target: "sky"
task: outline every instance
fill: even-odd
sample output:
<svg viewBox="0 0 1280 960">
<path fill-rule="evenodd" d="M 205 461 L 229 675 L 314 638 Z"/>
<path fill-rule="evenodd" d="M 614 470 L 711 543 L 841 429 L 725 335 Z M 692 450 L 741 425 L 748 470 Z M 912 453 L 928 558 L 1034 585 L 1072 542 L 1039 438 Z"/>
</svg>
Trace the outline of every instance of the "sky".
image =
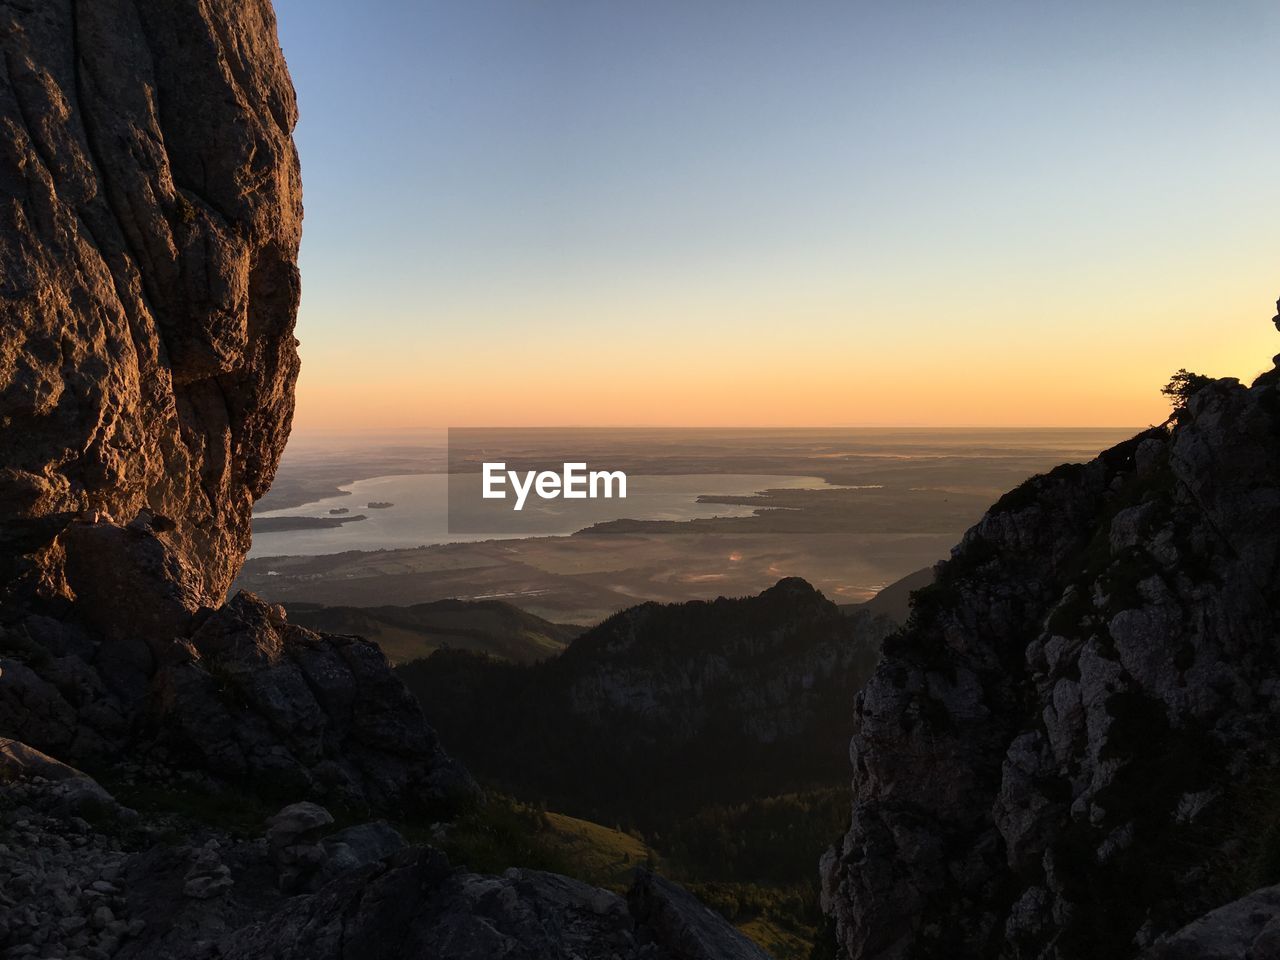
<svg viewBox="0 0 1280 960">
<path fill-rule="evenodd" d="M 295 427 L 300 432 L 464 426 L 664 425 L 679 426 L 1139 426 L 1163 420 L 1168 408 L 1158 389 L 1178 367 L 1247 380 L 1269 366 L 1280 340 L 1270 321 L 1280 289 L 1275 226 L 1279 205 L 1280 7 L 1270 2 L 795 2 L 752 0 L 275 0 L 282 44 L 298 92 L 305 212 L 299 335 L 303 360 Z"/>
</svg>

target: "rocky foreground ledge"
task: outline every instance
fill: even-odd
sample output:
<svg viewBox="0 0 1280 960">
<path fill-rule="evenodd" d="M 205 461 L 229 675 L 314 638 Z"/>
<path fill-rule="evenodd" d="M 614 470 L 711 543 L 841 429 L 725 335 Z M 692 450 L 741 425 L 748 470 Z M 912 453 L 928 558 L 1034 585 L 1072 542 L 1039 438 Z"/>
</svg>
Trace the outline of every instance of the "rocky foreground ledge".
<svg viewBox="0 0 1280 960">
<path fill-rule="evenodd" d="M 75 606 L 65 621 L 29 612 L 0 627 L 0 731 L 45 752 L 99 771 L 125 764 L 153 780 L 170 781 L 184 775 L 218 789 L 228 786 L 281 797 L 307 797 L 366 812 L 439 818 L 474 802 L 479 793 L 469 774 L 445 754 L 416 701 L 394 675 L 377 645 L 358 638 L 318 634 L 287 623 L 282 609 L 242 593 L 221 609 L 189 611 L 155 596 L 155 582 L 141 568 L 126 578 L 127 564 L 117 558 L 116 573 L 124 597 L 145 597 L 148 618 L 169 620 L 168 631 L 148 634 L 146 624 L 117 605 L 116 627 L 94 632 Z M 146 531 L 125 531 L 145 545 Z"/>
<path fill-rule="evenodd" d="M 165 960 L 257 960 L 266 956 L 283 960 L 398 960 L 412 956 L 462 959 L 574 957 L 587 960 L 768 960 L 762 951 L 678 886 L 641 869 L 627 898 L 571 879 L 535 870 L 511 869 L 496 877 L 453 868 L 444 853 L 429 846 L 413 846 L 383 820 L 336 829 L 329 811 L 309 801 L 291 804 L 263 823 L 261 836 L 249 840 L 176 816 L 143 816 L 124 807 L 91 778 L 14 740 L 0 743 L 0 948 L 4 957 Z"/>
</svg>

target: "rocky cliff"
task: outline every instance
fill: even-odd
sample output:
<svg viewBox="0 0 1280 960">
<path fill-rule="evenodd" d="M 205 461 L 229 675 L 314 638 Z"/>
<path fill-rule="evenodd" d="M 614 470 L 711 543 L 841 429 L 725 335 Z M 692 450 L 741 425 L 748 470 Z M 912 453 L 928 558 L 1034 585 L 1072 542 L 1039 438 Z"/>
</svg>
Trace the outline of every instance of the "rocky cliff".
<svg viewBox="0 0 1280 960">
<path fill-rule="evenodd" d="M 535 870 L 490 877 L 456 868 L 431 846 L 411 847 L 385 822 L 357 822 L 372 813 L 397 818 L 421 831 L 480 800 L 475 783 L 448 755 L 377 647 L 363 639 L 307 631 L 250 594 L 222 602 L 248 548 L 252 502 L 269 487 L 289 429 L 298 364 L 293 328 L 300 290 L 296 262 L 301 216 L 294 99 L 268 0 L 0 0 L 0 328 L 0 950 L 8 957 L 395 957 L 404 955 L 756 960 L 763 955 L 719 917 L 661 878 L 639 876 L 629 903 L 603 890 Z M 292 801 L 273 819 L 231 832 L 214 822 L 227 810 L 269 800 Z M 149 801 L 145 809 L 128 809 L 68 759 Z M 355 823 L 339 831 L 320 799 Z"/>
<path fill-rule="evenodd" d="M 378 809 L 409 807 L 469 788 L 373 645 L 301 630 L 252 597 L 221 603 L 248 546 L 251 504 L 268 488 L 288 432 L 298 363 L 293 328 L 300 291 L 296 262 L 302 215 L 298 162 L 291 136 L 297 113 L 269 2 L 65 1 L 0 5 L 0 37 L 6 73 L 0 91 L 0 177 L 7 187 L 0 211 L 0 308 L 5 330 L 0 357 L 0 731 L 64 758 L 100 765 L 121 756 L 164 777 L 175 769 Z"/>
<path fill-rule="evenodd" d="M 291 136 L 297 111 L 268 0 L 211 0 L 201 3 L 161 0 L 44 0 L 0 5 L 4 74 L 0 89 L 0 263 L 0 315 L 0 542 L 0 590 L 50 601 L 87 598 L 100 619 L 127 630 L 148 598 L 135 592 L 152 578 L 129 578 L 137 569 L 163 568 L 165 597 L 188 610 L 221 602 L 248 546 L 250 507 L 269 486 L 289 429 L 298 363 L 293 329 L 300 288 L 296 263 L 302 216 L 299 167 Z"/>
<path fill-rule="evenodd" d="M 856 705 L 852 822 L 845 838 L 823 860 L 824 901 L 843 955 L 859 959 L 988 957 L 1028 958 L 1207 957 L 1273 956 L 1251 946 L 1277 914 L 1274 893 L 1195 922 L 1204 913 L 1280 880 L 1280 613 L 1280 367 L 1247 386 L 1227 379 L 1202 385 L 1166 426 L 1152 429 L 1084 464 L 1063 466 L 1003 496 L 937 570 L 937 583 L 917 593 L 909 626 L 885 643 L 883 659 Z"/>
</svg>

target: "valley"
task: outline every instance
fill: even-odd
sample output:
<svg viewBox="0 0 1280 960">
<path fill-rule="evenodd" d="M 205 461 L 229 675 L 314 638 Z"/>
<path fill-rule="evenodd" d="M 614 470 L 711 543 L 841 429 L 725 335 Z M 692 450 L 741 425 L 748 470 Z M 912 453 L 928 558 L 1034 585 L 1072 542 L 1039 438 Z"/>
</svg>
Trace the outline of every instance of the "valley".
<svg viewBox="0 0 1280 960">
<path fill-rule="evenodd" d="M 563 847 L 555 841 L 565 814 L 573 817 L 583 838 L 569 859 L 554 866 L 602 882 L 581 860 L 586 856 L 620 867 L 608 836 L 630 836 L 661 868 L 783 960 L 806 957 L 821 921 L 811 853 L 843 829 L 847 808 L 847 739 L 842 718 L 878 660 L 880 641 L 899 626 L 890 618 L 861 608 L 843 611 L 801 580 L 784 580 L 755 597 L 633 607 L 575 638 L 559 655 L 524 665 L 478 650 L 444 649 L 396 668 L 451 754 L 466 764 L 491 795 L 520 798 L 489 834 L 504 838 L 506 856 L 518 865 L 535 866 Z"/>
<path fill-rule="evenodd" d="M 896 580 L 943 559 L 957 539 L 1003 491 L 1060 462 L 1080 459 L 1127 433 L 1119 430 L 632 430 L 450 431 L 448 450 L 408 437 L 402 445 L 327 446 L 290 445 L 273 491 L 261 504 L 296 516 L 328 510 L 290 502 L 337 479 L 399 465 L 399 469 L 472 471 L 479 490 L 480 464 L 496 448 L 510 461 L 536 467 L 580 459 L 616 465 L 632 478 L 695 476 L 707 478 L 702 489 L 690 485 L 685 497 L 706 514 L 681 513 L 681 519 L 594 521 L 589 513 L 567 513 L 551 518 L 556 537 L 511 528 L 500 534 L 450 535 L 445 519 L 455 506 L 426 487 L 362 523 L 340 528 L 260 536 L 236 583 L 274 602 L 359 606 L 408 605 L 446 599 L 502 599 L 546 620 L 588 626 L 645 599 L 667 602 L 756 594 L 787 576 L 802 577 L 838 603 L 862 603 Z M 716 476 L 755 478 L 745 495 L 710 492 Z M 355 536 L 361 548 L 345 549 Z"/>
</svg>

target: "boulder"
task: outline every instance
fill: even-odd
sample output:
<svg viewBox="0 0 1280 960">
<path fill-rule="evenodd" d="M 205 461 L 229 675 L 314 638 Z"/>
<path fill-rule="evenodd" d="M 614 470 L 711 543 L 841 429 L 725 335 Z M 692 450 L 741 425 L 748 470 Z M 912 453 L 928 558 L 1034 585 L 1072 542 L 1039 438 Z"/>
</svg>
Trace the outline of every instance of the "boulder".
<svg viewBox="0 0 1280 960">
<path fill-rule="evenodd" d="M 680 886 L 644 868 L 639 868 L 628 896 L 629 908 L 637 923 L 673 956 L 686 960 L 769 960 L 769 955 L 724 920 L 720 915 L 704 905 Z"/>
<path fill-rule="evenodd" d="M 407 848 L 407 843 L 401 834 L 383 820 L 370 823 L 356 825 L 326 836 L 321 842 L 325 857 L 320 873 L 322 883 L 341 875 L 396 855 Z"/>
<path fill-rule="evenodd" d="M 1176 932 L 1163 938 L 1143 954 L 1141 960 L 1265 960 L 1280 956 L 1280 885 L 1261 889 L 1212 911 Z"/>
<path fill-rule="evenodd" d="M 56 799 L 58 808 L 71 814 L 96 816 L 125 814 L 125 809 L 116 802 L 115 798 L 92 777 L 25 744 L 7 737 L 0 737 L 0 784 L 10 780 L 38 778 L 53 782 L 48 794 Z"/>
<path fill-rule="evenodd" d="M 285 849 L 309 838 L 315 838 L 319 832 L 334 822 L 332 815 L 322 807 L 312 802 L 304 801 L 288 805 L 267 821 L 266 839 L 272 851 Z"/>
<path fill-rule="evenodd" d="M 276 871 L 280 889 L 287 893 L 307 888 L 313 878 L 317 878 L 328 856 L 328 851 L 320 844 L 320 837 L 324 830 L 334 822 L 328 811 L 314 803 L 304 801 L 287 806 L 268 821 L 266 835 L 270 856 Z"/>
</svg>

